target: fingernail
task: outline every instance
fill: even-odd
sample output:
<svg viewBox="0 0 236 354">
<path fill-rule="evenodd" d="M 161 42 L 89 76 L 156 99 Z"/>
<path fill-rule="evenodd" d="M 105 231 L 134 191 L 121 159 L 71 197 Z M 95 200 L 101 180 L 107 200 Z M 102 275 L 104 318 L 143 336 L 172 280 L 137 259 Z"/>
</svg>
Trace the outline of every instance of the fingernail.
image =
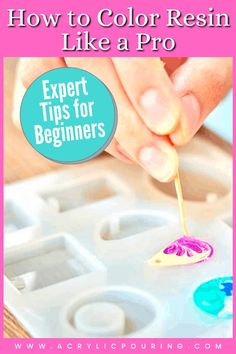
<svg viewBox="0 0 236 354">
<path fill-rule="evenodd" d="M 182 102 L 185 118 L 183 126 L 183 134 L 189 136 L 193 136 L 191 135 L 195 134 L 196 130 L 199 126 L 200 120 L 200 105 L 196 97 L 192 94 L 189 94 L 183 97 L 182 98 Z"/>
<path fill-rule="evenodd" d="M 142 96 L 140 100 L 140 104 L 146 119 L 149 121 L 150 126 L 156 133 L 161 134 L 169 134 L 175 127 L 178 121 L 179 115 L 179 104 L 169 99 L 168 95 L 164 95 L 156 89 L 148 89 Z"/>
<path fill-rule="evenodd" d="M 157 147 L 146 147 L 142 148 L 139 154 L 139 160 L 142 166 L 155 178 L 162 182 L 167 182 L 171 180 L 175 177 L 177 169 L 177 158 L 175 158 L 175 155 L 168 154 L 156 148 Z"/>
</svg>

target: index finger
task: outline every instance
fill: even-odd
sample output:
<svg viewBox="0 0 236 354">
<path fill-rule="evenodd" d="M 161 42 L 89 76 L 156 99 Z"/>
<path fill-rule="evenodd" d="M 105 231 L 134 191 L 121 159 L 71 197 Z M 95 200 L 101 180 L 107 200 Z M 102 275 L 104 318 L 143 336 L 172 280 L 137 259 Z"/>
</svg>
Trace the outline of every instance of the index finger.
<svg viewBox="0 0 236 354">
<path fill-rule="evenodd" d="M 179 121 L 181 109 L 181 102 L 168 75 L 160 58 L 113 58 L 114 65 L 124 88 L 130 100 L 144 122 L 149 128 L 153 132 L 160 135 L 166 135 L 171 133 L 175 128 Z"/>
</svg>

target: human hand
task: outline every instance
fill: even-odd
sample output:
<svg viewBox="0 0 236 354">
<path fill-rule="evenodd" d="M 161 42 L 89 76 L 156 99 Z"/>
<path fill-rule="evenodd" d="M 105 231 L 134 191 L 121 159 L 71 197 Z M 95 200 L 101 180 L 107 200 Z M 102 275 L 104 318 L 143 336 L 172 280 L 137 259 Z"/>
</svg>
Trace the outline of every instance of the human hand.
<svg viewBox="0 0 236 354">
<path fill-rule="evenodd" d="M 187 59 L 177 58 L 164 59 L 152 58 L 83 58 L 25 58 L 21 60 L 19 71 L 21 85 L 27 88 L 33 80 L 46 71 L 59 67 L 69 66 L 82 68 L 96 75 L 106 84 L 113 94 L 118 108 L 118 125 L 114 138 L 106 150 L 114 156 L 126 162 L 135 161 L 145 168 L 154 178 L 164 182 L 170 181 L 175 177 L 178 166 L 178 159 L 175 148 L 188 142 L 197 131 L 210 111 L 216 106 L 229 90 L 231 83 L 231 71 L 232 63 L 230 58 L 191 58 Z"/>
</svg>

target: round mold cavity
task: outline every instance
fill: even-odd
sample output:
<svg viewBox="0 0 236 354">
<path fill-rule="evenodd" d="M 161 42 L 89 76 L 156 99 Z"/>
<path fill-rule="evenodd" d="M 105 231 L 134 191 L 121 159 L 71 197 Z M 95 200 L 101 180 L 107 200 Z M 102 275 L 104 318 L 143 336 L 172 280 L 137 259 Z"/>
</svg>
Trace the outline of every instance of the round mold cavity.
<svg viewBox="0 0 236 354">
<path fill-rule="evenodd" d="M 63 309 L 61 319 L 65 332 L 65 336 L 72 337 L 136 337 L 161 337 L 163 328 L 163 310 L 162 306 L 157 299 L 147 292 L 132 287 L 124 286 L 109 286 L 95 289 L 85 293 L 71 302 Z M 109 311 L 109 314 L 105 313 L 106 323 L 105 327 L 102 320 L 97 319 L 93 322 L 93 318 L 98 315 L 98 309 L 99 303 L 102 303 L 103 309 Z M 85 321 L 87 316 L 84 312 L 89 313 L 89 322 Z M 95 324 L 96 330 L 91 329 Z M 81 316 L 83 324 L 81 326 Z"/>
<path fill-rule="evenodd" d="M 196 202 L 200 202 L 215 203 L 220 199 L 228 195 L 231 189 L 230 180 L 229 176 L 220 169 L 214 166 L 214 161 L 206 161 L 206 159 L 198 158 L 190 156 L 186 156 L 181 160 L 180 169 L 180 176 L 184 199 L 187 201 Z M 176 194 L 175 187 L 173 182 L 169 183 L 163 183 L 159 182 L 153 178 L 149 177 L 151 181 L 152 186 L 168 196 L 176 198 Z"/>
<path fill-rule="evenodd" d="M 124 333 L 125 321 L 125 316 L 124 312 L 122 308 L 116 304 L 109 302 L 95 302 L 89 303 L 80 307 L 76 312 L 74 316 L 74 324 L 77 330 L 88 335 L 92 337 L 115 337 L 120 336 Z"/>
<path fill-rule="evenodd" d="M 138 209 L 136 210 L 132 210 L 116 213 L 115 213 L 104 219 L 99 223 L 98 230 L 99 236 L 102 240 L 107 241 L 112 241 L 125 239 L 135 235 L 140 234 L 149 230 L 156 228 L 160 228 L 176 221 L 177 221 L 176 216 L 167 211 L 163 210 L 154 210 Z"/>
</svg>

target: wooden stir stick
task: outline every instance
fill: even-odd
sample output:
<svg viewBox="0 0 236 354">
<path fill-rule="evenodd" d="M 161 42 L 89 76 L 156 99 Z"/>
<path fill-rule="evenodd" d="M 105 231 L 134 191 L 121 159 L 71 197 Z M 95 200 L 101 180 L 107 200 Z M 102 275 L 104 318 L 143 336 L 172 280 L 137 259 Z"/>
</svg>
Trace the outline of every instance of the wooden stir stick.
<svg viewBox="0 0 236 354">
<path fill-rule="evenodd" d="M 175 185 L 176 192 L 178 200 L 179 207 L 180 213 L 180 218 L 183 230 L 185 236 L 187 236 L 189 235 L 186 221 L 186 215 L 184 205 L 183 195 L 182 190 L 179 173 L 179 171 L 178 171 L 174 181 Z"/>
</svg>

